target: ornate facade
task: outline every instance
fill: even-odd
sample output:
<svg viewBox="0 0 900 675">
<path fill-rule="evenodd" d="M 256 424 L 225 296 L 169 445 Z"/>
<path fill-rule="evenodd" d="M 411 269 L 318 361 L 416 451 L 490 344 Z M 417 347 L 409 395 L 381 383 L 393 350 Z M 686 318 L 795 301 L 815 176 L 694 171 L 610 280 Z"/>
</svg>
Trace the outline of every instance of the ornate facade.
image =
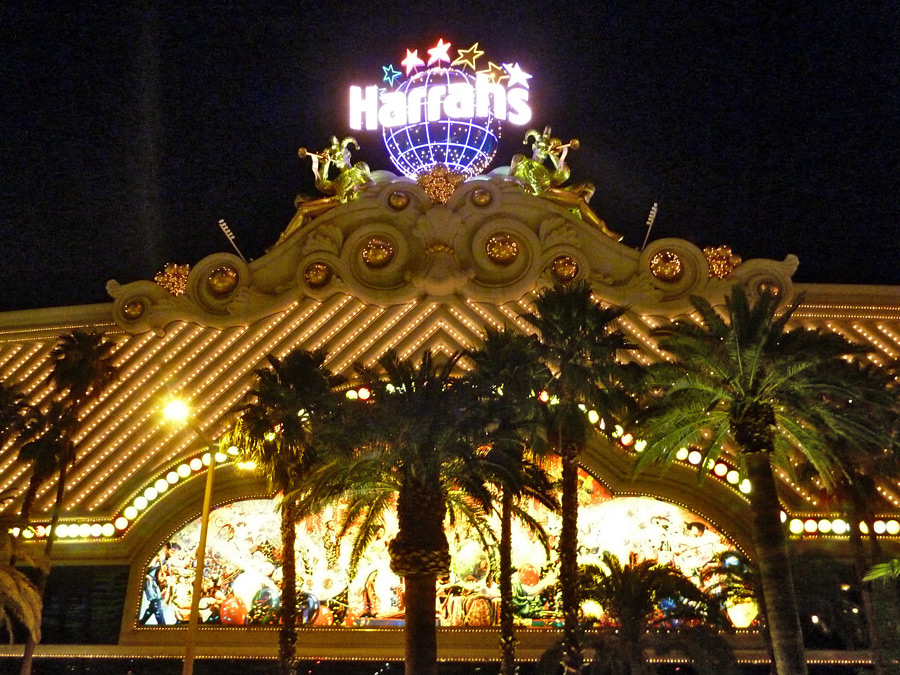
<svg viewBox="0 0 900 675">
<path fill-rule="evenodd" d="M 211 439 L 221 435 L 231 420 L 229 411 L 243 398 L 268 353 L 281 356 L 296 347 L 328 349 L 330 369 L 350 373 L 354 363 L 371 364 L 390 347 L 406 358 L 428 349 L 446 354 L 478 344 L 484 326 L 525 328 L 519 317 L 534 290 L 557 281 L 587 279 L 600 299 L 630 308 L 622 327 L 643 350 L 634 357 L 646 363 L 662 358 L 649 333 L 660 322 L 690 312 L 689 296 L 701 295 L 716 303 L 738 282 L 751 289 L 776 288 L 785 301 L 803 298 L 793 323 L 833 331 L 874 348 L 871 360 L 882 365 L 900 355 L 900 294 L 896 288 L 793 284 L 798 259 L 741 261 L 724 248 L 703 251 L 683 239 L 659 239 L 639 251 L 623 245 L 557 202 L 525 192 L 500 169 L 452 188 L 446 204 L 432 198 L 423 186 L 386 172 L 373 172 L 374 183 L 354 200 L 334 206 L 310 222 L 294 223 L 289 234 L 259 259 L 248 263 L 229 253 L 212 254 L 187 269 L 169 269 L 169 280 L 108 284 L 112 304 L 0 313 L 0 381 L 18 383 L 33 400 L 48 397 L 49 354 L 58 335 L 75 329 L 100 330 L 116 341 L 120 378 L 87 413 L 76 464 L 70 472 L 64 514 L 54 557 L 57 565 L 123 565 L 130 570 L 118 643 L 89 647 L 42 645 L 37 654 L 180 655 L 184 628 L 146 626 L 137 621 L 145 570 L 164 542 L 199 513 L 202 496 L 205 447 L 194 430 L 170 428 L 158 415 L 162 400 L 175 392 L 191 399 L 200 428 Z M 683 507 L 748 551 L 745 487 L 733 466 L 724 461 L 698 483 L 695 458 L 687 455 L 665 474 L 652 471 L 631 480 L 631 463 L 637 440 L 622 429 L 615 441 L 600 443 L 584 461 L 584 468 L 613 496 L 647 496 Z M 810 486 L 794 485 L 785 474 L 779 489 L 793 535 L 839 549 L 846 543 L 849 524 Z M 362 631 L 317 626 L 314 640 L 300 639 L 300 653 L 321 658 L 395 658 L 403 652 L 400 629 L 385 628 L 375 640 Z M 265 658 L 275 653 L 275 632 L 270 628 L 203 628 L 199 653 Z M 495 632 L 455 627 L 440 630 L 440 648 L 443 659 L 493 659 L 497 653 Z M 268 496 L 263 479 L 240 471 L 230 458 L 216 469 L 215 505 Z M 893 547 L 900 536 L 900 486 L 885 478 L 879 483 L 878 536 Z M 28 473 L 8 447 L 0 455 L 0 491 L 24 489 Z M 49 484 L 38 494 L 32 540 L 40 541 L 54 494 Z M 535 656 L 549 639 L 547 631 L 520 632 L 522 656 Z M 0 504 L 4 516 L 15 514 L 19 499 Z"/>
</svg>

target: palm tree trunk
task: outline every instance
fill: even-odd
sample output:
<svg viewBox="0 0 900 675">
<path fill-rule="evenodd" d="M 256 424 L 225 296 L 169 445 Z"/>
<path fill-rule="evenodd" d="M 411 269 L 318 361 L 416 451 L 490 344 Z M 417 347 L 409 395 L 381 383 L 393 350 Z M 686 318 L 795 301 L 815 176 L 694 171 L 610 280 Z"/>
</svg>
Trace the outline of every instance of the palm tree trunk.
<svg viewBox="0 0 900 675">
<path fill-rule="evenodd" d="M 501 635 L 500 640 L 501 658 L 500 675 L 514 675 L 516 671 L 515 659 L 516 655 L 516 640 L 514 631 L 511 548 L 512 550 L 511 533 L 513 494 L 505 488 L 502 495 L 501 511 L 500 562 L 500 629 Z"/>
<path fill-rule="evenodd" d="M 405 610 L 405 675 L 437 675 L 437 646 L 435 622 L 436 590 L 437 576 L 428 574 L 416 574 L 404 576 L 405 588 L 404 598 Z"/>
<path fill-rule="evenodd" d="M 770 663 L 769 675 L 778 675 L 777 667 L 771 633 L 767 620 L 768 614 L 766 608 L 765 599 L 761 588 L 754 588 L 754 594 L 758 609 L 763 618 L 762 623 L 762 631 L 767 653 Z"/>
<path fill-rule="evenodd" d="M 578 481 L 577 448 L 567 444 L 562 448 L 561 457 L 562 462 L 561 531 L 559 543 L 560 579 L 563 619 L 563 641 L 564 647 L 563 664 L 566 672 L 579 672 L 584 661 L 581 646 L 581 633 L 579 621 L 579 594 L 577 561 L 578 529 L 577 523 L 578 511 L 577 491 Z"/>
<path fill-rule="evenodd" d="M 770 462 L 770 453 L 762 451 L 744 453 L 752 488 L 749 496 L 752 514 L 752 528 L 757 560 L 776 665 L 779 675 L 807 675 L 807 669 L 802 634 L 800 626 L 787 547 L 787 540 L 780 518 L 780 505 Z"/>
<path fill-rule="evenodd" d="M 865 519 L 865 515 L 854 498 L 847 516 L 850 523 L 850 542 L 853 555 L 854 575 L 859 587 L 865 616 L 870 649 L 872 653 L 874 675 L 884 675 L 886 665 L 883 652 L 871 589 L 871 583 L 862 580 L 870 566 L 872 561 L 866 559 L 864 544 L 858 524 Z"/>
<path fill-rule="evenodd" d="M 880 561 L 884 560 L 884 554 L 883 549 L 874 528 L 875 517 L 870 513 L 865 516 L 864 521 L 866 524 L 868 534 L 867 535 L 871 551 L 870 560 L 875 561 Z M 858 522 L 855 527 L 859 527 Z"/>
<path fill-rule="evenodd" d="M 405 675 L 437 675 L 436 606 L 436 586 L 438 577 L 448 574 L 450 561 L 449 547 L 444 529 L 446 509 L 440 487 L 413 479 L 407 479 L 399 490 L 397 502 L 398 534 L 388 545 L 393 573 L 404 578 L 405 586 L 404 602 L 405 608 Z"/>
<path fill-rule="evenodd" d="M 20 527 L 23 531 L 27 527 L 29 523 L 34 502 L 36 497 L 36 493 L 39 485 L 33 474 L 30 480 L 24 496 L 19 517 Z"/>
<path fill-rule="evenodd" d="M 19 523 L 20 531 L 17 539 L 22 536 L 22 532 L 26 529 L 29 523 L 33 506 L 36 496 L 38 485 L 34 478 L 33 472 L 25 493 L 19 517 Z M 17 558 L 16 550 L 14 546 L 8 565 L 15 566 Z"/>
<path fill-rule="evenodd" d="M 279 632 L 279 667 L 282 675 L 293 675 L 296 667 L 297 620 L 296 563 L 295 546 L 296 542 L 295 513 L 295 501 L 284 495 L 281 507 L 282 569 L 281 624 Z"/>
<path fill-rule="evenodd" d="M 629 660 L 628 666 L 629 668 L 629 675 L 646 675 L 647 669 L 644 658 L 644 652 L 641 644 L 639 640 L 635 640 L 628 645 L 627 649 Z"/>
<path fill-rule="evenodd" d="M 65 491 L 68 465 L 67 457 L 62 457 L 56 489 L 56 498 L 52 509 L 50 527 L 44 549 L 44 558 L 46 562 L 46 570 L 38 570 L 37 577 L 35 584 L 39 595 L 43 601 L 47 581 L 50 571 L 52 549 L 56 538 L 56 530 L 60 519 Z M 29 635 L 25 645 L 20 675 L 31 675 L 32 671 L 33 656 L 36 646 L 33 637 Z"/>
</svg>

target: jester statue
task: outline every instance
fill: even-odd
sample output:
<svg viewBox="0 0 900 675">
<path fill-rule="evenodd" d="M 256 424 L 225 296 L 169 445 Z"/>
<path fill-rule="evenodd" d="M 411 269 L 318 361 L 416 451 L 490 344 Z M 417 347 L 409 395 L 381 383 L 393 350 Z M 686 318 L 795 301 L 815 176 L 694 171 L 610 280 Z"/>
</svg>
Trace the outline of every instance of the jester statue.
<svg viewBox="0 0 900 675">
<path fill-rule="evenodd" d="M 326 196 L 318 198 L 309 198 L 299 197 L 294 201 L 298 211 L 276 243 L 280 243 L 311 220 L 339 204 L 354 200 L 373 183 L 369 167 L 365 162 L 350 163 L 350 146 L 360 148 L 355 138 L 347 137 L 339 141 L 336 136 L 331 136 L 331 145 L 320 153 L 313 153 L 302 147 L 298 150 L 299 157 L 311 159 L 316 188 Z M 333 166 L 339 172 L 333 179 L 329 176 Z"/>
<path fill-rule="evenodd" d="M 594 225 L 605 234 L 617 240 L 621 240 L 622 236 L 610 230 L 602 219 L 589 207 L 588 203 L 595 190 L 594 184 L 587 182 L 580 182 L 565 187 L 561 186 L 570 178 L 570 170 L 565 160 L 569 149 L 578 149 L 580 143 L 576 138 L 564 145 L 560 139 L 551 136 L 551 129 L 548 125 L 541 134 L 533 129 L 527 132 L 523 143 L 527 144 L 533 138 L 531 159 L 520 153 L 513 156 L 509 172 L 509 178 L 515 181 L 526 191 L 554 202 L 577 212 L 583 220 Z M 552 167 L 544 165 L 548 159 Z"/>
</svg>

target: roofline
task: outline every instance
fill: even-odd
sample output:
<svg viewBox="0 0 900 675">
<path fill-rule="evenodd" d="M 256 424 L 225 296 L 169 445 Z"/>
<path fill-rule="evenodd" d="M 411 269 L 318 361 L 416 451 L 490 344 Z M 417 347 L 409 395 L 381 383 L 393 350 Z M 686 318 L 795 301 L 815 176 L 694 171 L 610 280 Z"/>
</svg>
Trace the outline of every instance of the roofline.
<svg viewBox="0 0 900 675">
<path fill-rule="evenodd" d="M 52 337 L 76 329 L 100 329 L 110 333 L 120 333 L 121 329 L 113 321 L 114 302 L 16 310 L 0 312 L 0 343 L 28 339 Z M 900 287 L 887 285 L 842 284 L 819 283 L 798 283 L 793 286 L 797 295 L 802 297 L 802 305 L 814 305 L 819 304 L 831 307 L 878 309 L 895 309 L 900 311 Z"/>
<path fill-rule="evenodd" d="M 113 302 L 108 303 L 31 309 L 0 312 L 0 343 L 5 342 L 55 337 L 63 333 L 77 329 L 101 329 L 108 332 L 120 333 L 121 331 L 112 319 Z"/>
</svg>

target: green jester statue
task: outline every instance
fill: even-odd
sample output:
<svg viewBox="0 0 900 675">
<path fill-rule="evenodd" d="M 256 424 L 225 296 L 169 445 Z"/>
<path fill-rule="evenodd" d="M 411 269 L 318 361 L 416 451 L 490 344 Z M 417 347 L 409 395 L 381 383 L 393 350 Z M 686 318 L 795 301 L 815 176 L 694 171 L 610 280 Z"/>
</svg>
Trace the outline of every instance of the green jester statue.
<svg viewBox="0 0 900 675">
<path fill-rule="evenodd" d="M 350 146 L 360 148 L 355 138 L 347 137 L 339 141 L 336 136 L 331 136 L 331 145 L 320 153 L 313 153 L 302 147 L 298 150 L 299 157 L 311 159 L 316 188 L 326 196 L 312 199 L 300 197 L 294 202 L 298 211 L 276 243 L 280 243 L 311 220 L 341 203 L 345 203 L 358 198 L 360 193 L 373 183 L 369 167 L 365 162 L 350 163 Z M 331 167 L 339 171 L 334 178 L 330 178 Z"/>
<path fill-rule="evenodd" d="M 605 222 L 587 205 L 595 190 L 594 184 L 587 182 L 580 182 L 565 187 L 561 186 L 570 178 L 570 170 L 565 160 L 569 149 L 578 149 L 580 143 L 576 138 L 564 145 L 560 139 L 551 136 L 551 129 L 548 125 L 541 134 L 533 129 L 526 133 L 524 144 L 533 138 L 531 159 L 520 153 L 513 156 L 509 172 L 509 178 L 515 181 L 526 191 L 554 202 L 575 211 L 584 221 L 592 224 L 608 236 L 620 241 L 622 236 L 608 229 Z M 548 159 L 550 163 L 549 168 L 545 163 Z"/>
</svg>

